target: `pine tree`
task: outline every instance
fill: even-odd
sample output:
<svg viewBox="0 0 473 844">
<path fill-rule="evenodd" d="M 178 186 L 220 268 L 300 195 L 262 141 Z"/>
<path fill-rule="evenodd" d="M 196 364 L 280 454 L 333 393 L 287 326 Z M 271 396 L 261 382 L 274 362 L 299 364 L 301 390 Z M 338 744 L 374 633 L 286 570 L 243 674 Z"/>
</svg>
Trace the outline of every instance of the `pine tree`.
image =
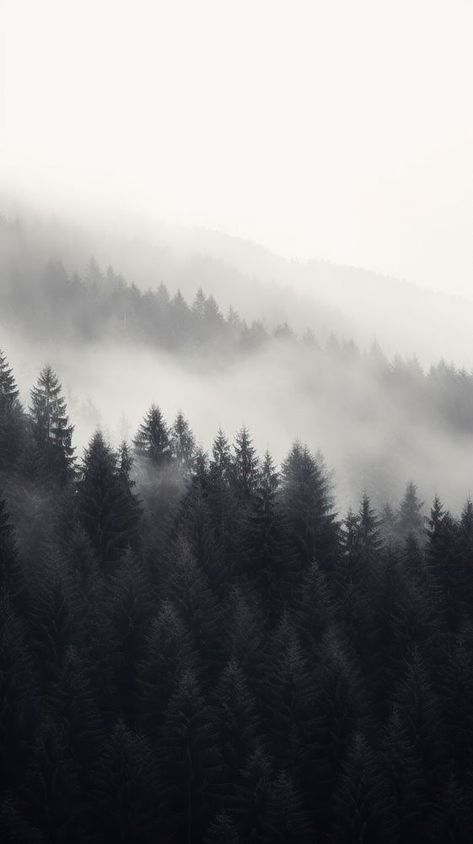
<svg viewBox="0 0 473 844">
<path fill-rule="evenodd" d="M 225 558 L 222 538 L 216 529 L 208 494 L 208 476 L 205 464 L 196 461 L 196 467 L 187 493 L 182 500 L 179 519 L 179 531 L 188 543 L 191 552 L 197 563 L 205 573 L 210 586 L 216 595 L 223 597 L 227 594 L 230 574 L 229 566 Z"/>
<path fill-rule="evenodd" d="M 394 696 L 394 702 L 397 707 L 412 746 L 420 759 L 424 773 L 429 779 L 430 786 L 434 795 L 438 791 L 444 770 L 446 746 L 442 720 L 442 710 L 438 693 L 430 677 L 425 658 L 417 648 L 413 648 L 398 689 Z"/>
<path fill-rule="evenodd" d="M 18 791 L 18 808 L 30 824 L 44 835 L 45 841 L 59 842 L 66 841 L 72 844 L 80 844 L 85 838 L 84 817 L 76 765 L 67 745 L 66 731 L 62 722 L 54 719 L 49 715 L 41 718 L 35 738 L 32 760 L 25 771 L 24 778 Z"/>
<path fill-rule="evenodd" d="M 256 486 L 251 507 L 245 527 L 245 553 L 247 574 L 257 587 L 261 600 L 265 602 L 270 615 L 273 619 L 280 614 L 284 591 L 283 564 L 283 534 L 281 529 L 277 498 L 279 478 L 270 454 L 266 451 Z"/>
<path fill-rule="evenodd" d="M 346 636 L 367 670 L 375 671 L 380 647 L 379 638 L 379 620 L 376 610 L 382 582 L 384 561 L 382 554 L 382 542 L 380 536 L 379 522 L 366 493 L 362 498 L 357 516 L 349 513 L 345 528 L 343 553 L 339 557 L 335 566 L 333 582 L 333 590 L 339 624 L 343 625 Z"/>
<path fill-rule="evenodd" d="M 306 790 L 310 789 L 314 812 L 321 835 L 329 831 L 331 820 L 331 801 L 335 785 L 340 775 L 347 748 L 356 730 L 365 728 L 369 723 L 369 705 L 367 691 L 357 661 L 342 642 L 335 627 L 327 631 L 320 649 L 321 656 L 315 668 L 314 684 L 315 696 L 310 723 L 310 736 L 307 749 L 308 758 L 306 784 Z"/>
<path fill-rule="evenodd" d="M 0 349 L 0 413 L 3 413 L 6 408 L 10 409 L 15 406 L 19 399 L 19 391 L 11 368 L 10 368 L 4 352 Z"/>
<path fill-rule="evenodd" d="M 131 490 L 135 486 L 135 482 L 132 478 L 133 460 L 133 456 L 126 441 L 122 441 L 117 452 L 117 470 L 118 476 L 122 481 L 125 488 L 127 487 Z"/>
<path fill-rule="evenodd" d="M 229 578 L 231 578 L 241 559 L 241 542 L 242 536 L 238 520 L 238 507 L 233 494 L 232 483 L 232 459 L 230 446 L 226 437 L 220 428 L 213 443 L 211 458 L 209 463 L 206 490 L 208 502 L 218 544 L 222 550 L 225 560 Z"/>
<path fill-rule="evenodd" d="M 469 618 L 469 608 L 471 607 L 473 599 L 473 506 L 472 502 L 468 500 L 464 505 L 457 528 L 456 549 L 457 567 L 455 571 L 455 589 L 457 601 L 457 612 L 463 618 Z"/>
<path fill-rule="evenodd" d="M 449 743 L 449 753 L 456 778 L 462 787 L 473 776 L 473 767 L 471 755 L 471 749 L 473 745 L 473 673 L 471 669 L 471 653 L 462 638 L 458 638 L 448 650 L 444 671 L 442 678 L 444 707 L 444 727 Z"/>
<path fill-rule="evenodd" d="M 333 510 L 330 482 L 321 461 L 314 458 L 307 448 L 296 442 L 282 466 L 282 480 L 280 498 L 283 518 L 289 541 L 301 569 L 307 568 L 314 560 L 324 567 L 330 566 L 338 554 L 338 527 Z"/>
<path fill-rule="evenodd" d="M 28 624 L 32 653 L 37 663 L 41 675 L 43 695 L 47 697 L 53 686 L 60 682 L 67 652 L 72 642 L 80 643 L 80 621 L 77 614 L 77 608 L 69 589 L 68 572 L 64 569 L 63 560 L 54 556 L 50 547 L 37 557 L 35 570 L 30 572 L 29 591 L 29 611 Z"/>
<path fill-rule="evenodd" d="M 143 657 L 137 666 L 137 688 L 140 723 L 154 744 L 162 727 L 162 720 L 170 699 L 176 690 L 179 678 L 196 663 L 196 656 L 192 649 L 191 636 L 173 604 L 167 600 L 162 603 L 155 619 L 151 623 L 146 639 Z"/>
<path fill-rule="evenodd" d="M 362 498 L 359 513 L 359 541 L 365 552 L 376 556 L 380 551 L 382 544 L 380 537 L 379 520 L 371 506 L 370 500 L 366 492 Z"/>
<path fill-rule="evenodd" d="M 359 510 L 356 515 L 350 511 L 345 522 L 343 549 L 344 553 L 341 558 L 341 581 L 338 586 L 342 588 L 349 582 L 357 585 L 364 584 L 368 587 L 370 581 L 376 574 L 376 569 L 380 568 L 382 541 L 380 535 L 380 523 L 372 507 L 368 496 L 364 493 Z"/>
<path fill-rule="evenodd" d="M 403 500 L 401 502 L 397 519 L 397 529 L 400 540 L 404 541 L 412 536 L 421 548 L 425 540 L 425 534 L 424 521 L 422 513 L 423 502 L 419 501 L 416 485 L 412 482 L 408 482 Z"/>
<path fill-rule="evenodd" d="M 212 679 L 219 670 L 222 653 L 222 638 L 220 624 L 221 612 L 214 594 L 210 588 L 205 573 L 196 562 L 187 544 L 181 537 L 172 550 L 173 569 L 169 569 L 167 584 L 163 585 L 166 596 L 175 607 L 192 638 L 192 648 L 200 659 L 204 660 L 206 665 L 206 681 L 210 683 Z"/>
<path fill-rule="evenodd" d="M 154 610 L 152 593 L 146 571 L 139 558 L 128 551 L 122 559 L 109 581 L 106 597 L 106 610 L 111 623 L 111 631 L 112 654 L 108 657 L 112 669 L 113 703 L 114 709 L 127 725 L 137 729 L 138 717 L 138 665 L 145 652 L 146 635 Z"/>
<path fill-rule="evenodd" d="M 102 434 L 98 431 L 93 437 L 84 455 L 78 487 L 78 507 L 80 519 L 99 561 L 103 565 L 115 564 L 129 548 L 136 548 L 140 512 L 138 503 L 130 488 L 129 482 L 122 466 L 117 464 L 117 456 L 105 442 Z"/>
<path fill-rule="evenodd" d="M 309 653 L 315 655 L 319 653 L 321 642 L 328 631 L 334 625 L 334 599 L 327 577 L 315 561 L 305 573 L 295 592 L 293 608 L 294 612 L 293 621 L 301 640 L 305 645 Z"/>
<path fill-rule="evenodd" d="M 355 841 L 372 842 L 382 841 L 388 844 L 395 844 L 399 841 L 396 819 L 394 801 L 389 782 L 377 762 L 376 756 L 363 735 L 356 732 L 350 745 L 336 789 L 333 802 L 334 822 L 330 841 L 334 844 L 351 844 Z"/>
<path fill-rule="evenodd" d="M 39 711 L 39 695 L 40 689 L 35 664 L 28 646 L 28 641 L 25 627 L 14 608 L 7 588 L 3 584 L 0 588 L 0 793 L 12 788 L 17 784 L 28 756 L 36 725 Z"/>
<path fill-rule="evenodd" d="M 380 760 L 386 773 L 395 802 L 395 809 L 400 840 L 409 844 L 416 844 L 420 841 L 435 841 L 435 808 L 431 799 L 427 781 L 418 750 L 413 744 L 405 720 L 400 714 L 398 706 L 394 704 L 381 736 Z"/>
<path fill-rule="evenodd" d="M 159 839 L 158 830 L 160 822 L 157 803 L 158 782 L 157 778 L 156 761 L 146 740 L 143 736 L 127 727 L 122 720 L 117 720 L 107 741 L 91 778 L 90 796 L 92 807 L 93 827 L 99 839 L 107 844 L 129 844 L 133 842 L 151 844 Z"/>
<path fill-rule="evenodd" d="M 206 298 L 204 293 L 201 287 L 197 291 L 194 301 L 192 305 L 192 311 L 196 318 L 200 320 L 204 320 Z"/>
<path fill-rule="evenodd" d="M 192 671 L 185 671 L 181 677 L 176 690 L 169 701 L 162 730 L 158 756 L 160 764 L 162 808 L 166 834 L 171 840 L 187 842 L 202 840 L 210 821 L 215 814 L 216 794 L 213 790 L 221 779 L 221 762 L 217 737 L 209 708 L 200 690 L 195 675 Z"/>
<path fill-rule="evenodd" d="M 264 690 L 269 735 L 273 756 L 278 767 L 286 771 L 294 778 L 302 776 L 306 765 L 310 736 L 310 724 L 315 698 L 315 689 L 307 655 L 292 624 L 285 614 L 274 636 L 269 659 L 266 663 L 265 692 Z"/>
<path fill-rule="evenodd" d="M 153 404 L 148 411 L 142 423 L 139 428 L 136 436 L 134 442 L 135 453 L 140 460 L 154 468 L 161 468 L 169 464 L 171 457 L 171 448 L 170 435 L 161 410 L 157 406 Z"/>
<path fill-rule="evenodd" d="M 218 482 L 223 483 L 229 483 L 231 468 L 231 453 L 228 441 L 222 429 L 219 429 L 212 446 L 212 456 L 209 469 L 211 477 L 215 484 Z"/>
<path fill-rule="evenodd" d="M 62 388 L 52 368 L 48 364 L 41 372 L 37 382 L 31 392 L 30 416 L 33 436 L 38 455 L 40 479 L 51 480 L 64 484 L 74 476 L 74 449 L 72 445 L 73 426 L 69 425 L 65 400 L 61 393 Z"/>
<path fill-rule="evenodd" d="M 343 537 L 343 546 L 346 555 L 349 555 L 357 549 L 359 542 L 360 516 L 350 508 L 344 521 L 342 537 Z"/>
<path fill-rule="evenodd" d="M 48 694 L 48 708 L 55 721 L 63 725 L 65 744 L 74 760 L 79 785 L 83 796 L 88 794 L 90 787 L 90 779 L 102 749 L 104 737 L 104 724 L 98 706 L 92 668 L 87 652 L 71 645 L 67 650 L 63 662 L 61 675 Z"/>
<path fill-rule="evenodd" d="M 183 415 L 181 411 L 179 411 L 171 429 L 170 437 L 172 457 L 176 462 L 180 470 L 186 473 L 190 473 L 193 468 L 195 449 L 195 439 L 193 435 L 188 422 Z"/>
<path fill-rule="evenodd" d="M 15 466 L 20 454 L 24 432 L 24 415 L 19 400 L 19 392 L 11 369 L 4 354 L 0 349 L 0 471 L 10 471 Z"/>
<path fill-rule="evenodd" d="M 265 618 L 254 594 L 250 589 L 245 589 L 243 584 L 232 587 L 228 599 L 225 614 L 227 620 L 226 629 L 226 649 L 230 656 L 237 660 L 249 681 L 256 685 L 262 683 L 262 675 L 266 654 Z"/>
<path fill-rule="evenodd" d="M 267 752 L 259 746 L 251 755 L 242 771 L 237 784 L 235 797 L 231 800 L 229 814 L 240 833 L 242 841 L 268 842 L 272 841 L 271 832 L 268 826 L 268 814 L 272 801 L 272 795 L 271 790 L 274 777 L 272 762 Z"/>
<path fill-rule="evenodd" d="M 21 610 L 25 611 L 26 593 L 27 585 L 23 566 L 19 558 L 13 529 L 6 508 L 6 504 L 4 500 L 0 499 L 0 585 L 5 587 L 17 610 Z"/>
<path fill-rule="evenodd" d="M 235 658 L 231 658 L 218 681 L 213 697 L 213 718 L 217 729 L 219 745 L 221 750 L 225 769 L 223 773 L 223 782 L 228 783 L 226 792 L 233 793 L 240 771 L 244 766 L 250 756 L 256 749 L 261 729 L 257 709 L 256 701 L 249 687 L 245 675 Z"/>
<path fill-rule="evenodd" d="M 258 481 L 258 468 L 259 462 L 249 432 L 244 426 L 236 435 L 234 449 L 234 453 L 231 465 L 231 474 L 232 484 L 239 502 L 248 503 L 253 497 Z"/>
<path fill-rule="evenodd" d="M 426 546 L 427 576 L 433 598 L 438 608 L 438 616 L 443 616 L 442 621 L 452 630 L 458 629 L 462 616 L 463 593 L 462 572 L 459 562 L 457 551 L 457 527 L 450 513 L 444 509 L 440 499 L 436 495 L 427 522 L 427 542 Z"/>
<path fill-rule="evenodd" d="M 380 516 L 380 530 L 384 545 L 388 548 L 392 548 L 398 544 L 398 527 L 397 516 L 390 504 L 386 503 L 382 509 Z"/>
</svg>

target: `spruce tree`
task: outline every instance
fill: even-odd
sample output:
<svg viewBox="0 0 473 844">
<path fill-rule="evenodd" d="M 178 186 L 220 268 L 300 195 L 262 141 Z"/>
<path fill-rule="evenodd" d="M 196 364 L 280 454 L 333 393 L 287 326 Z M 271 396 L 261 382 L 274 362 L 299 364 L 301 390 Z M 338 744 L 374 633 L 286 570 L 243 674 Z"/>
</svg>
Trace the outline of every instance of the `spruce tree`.
<svg viewBox="0 0 473 844">
<path fill-rule="evenodd" d="M 169 464 L 171 457 L 171 444 L 169 431 L 160 408 L 153 404 L 147 412 L 134 440 L 135 453 L 140 461 L 154 468 L 161 468 Z"/>
<path fill-rule="evenodd" d="M 274 636 L 269 657 L 266 663 L 266 671 L 264 692 L 266 719 L 273 755 L 278 767 L 297 779 L 302 776 L 306 768 L 311 733 L 310 726 L 316 695 L 309 661 L 292 623 L 285 614 Z"/>
<path fill-rule="evenodd" d="M 403 542 L 410 537 L 415 539 L 421 548 L 425 540 L 425 534 L 424 519 L 422 513 L 423 502 L 419 500 L 416 486 L 413 482 L 409 482 L 406 488 L 405 494 L 401 502 L 397 518 L 397 529 L 400 540 Z"/>
<path fill-rule="evenodd" d="M 27 585 L 24 568 L 18 554 L 14 533 L 6 507 L 6 502 L 0 498 L 0 585 L 5 587 L 16 608 L 25 611 Z"/>
<path fill-rule="evenodd" d="M 272 800 L 271 790 L 274 779 L 273 765 L 269 753 L 260 745 L 251 755 L 242 771 L 237 784 L 235 797 L 231 801 L 229 814 L 240 833 L 242 841 L 268 842 L 272 841 L 271 832 L 268 826 L 268 815 Z"/>
<path fill-rule="evenodd" d="M 137 667 L 137 689 L 140 723 L 152 742 L 155 743 L 162 727 L 163 718 L 170 699 L 176 690 L 179 678 L 196 664 L 196 656 L 192 649 L 191 636 L 172 602 L 165 600 L 160 607 L 156 618 L 151 622 L 146 638 L 143 656 Z"/>
<path fill-rule="evenodd" d="M 201 692 L 194 672 L 185 670 L 180 679 L 178 685 L 168 704 L 161 734 L 159 749 L 161 809 L 163 816 L 165 838 L 177 841 L 201 841 L 216 810 L 216 784 L 221 781 L 222 768 L 217 736 L 209 707 Z"/>
<path fill-rule="evenodd" d="M 197 462 L 188 492 L 183 498 L 179 520 L 179 530 L 185 538 L 196 561 L 205 573 L 212 589 L 216 594 L 223 597 L 227 593 L 230 574 L 229 566 L 225 557 L 223 543 L 214 521 L 208 494 L 208 476 L 204 464 Z"/>
<path fill-rule="evenodd" d="M 351 844 L 355 841 L 382 842 L 389 844 L 398 844 L 399 838 L 396 818 L 394 798 L 388 781 L 377 761 L 376 755 L 362 734 L 356 733 L 351 742 L 336 789 L 333 802 L 334 821 L 330 841 L 334 844 Z"/>
<path fill-rule="evenodd" d="M 114 725 L 92 773 L 90 795 L 93 830 L 99 841 L 110 843 L 125 844 L 132 842 L 147 844 L 160 840 L 158 833 L 161 820 L 157 803 L 159 798 L 156 760 L 145 738 L 139 733 L 126 726 L 122 720 L 118 720 Z"/>
<path fill-rule="evenodd" d="M 391 707 L 391 711 L 381 735 L 380 760 L 388 778 L 395 802 L 395 809 L 400 840 L 409 844 L 416 844 L 420 841 L 435 841 L 436 824 L 435 808 L 429 793 L 428 785 L 418 748 L 414 745 L 404 718 L 400 714 L 397 704 Z"/>
<path fill-rule="evenodd" d="M 4 352 L 0 349 L 0 413 L 3 413 L 6 408 L 11 408 L 15 406 L 19 399 L 19 391 L 11 368 L 10 368 Z"/>
<path fill-rule="evenodd" d="M 113 708 L 129 727 L 137 728 L 138 717 L 138 665 L 144 654 L 146 635 L 154 611 L 153 596 L 146 570 L 139 557 L 128 550 L 120 561 L 107 583 L 108 588 L 105 594 L 106 609 L 110 622 L 111 648 L 112 652 L 108 659 L 112 670 Z"/>
<path fill-rule="evenodd" d="M 213 716 L 217 730 L 219 744 L 222 754 L 224 766 L 223 781 L 228 784 L 226 788 L 228 794 L 233 794 L 240 773 L 251 754 L 256 750 L 261 730 L 255 697 L 250 690 L 247 679 L 235 658 L 231 658 L 222 673 L 217 683 L 213 697 Z"/>
<path fill-rule="evenodd" d="M 0 349 L 0 471 L 11 471 L 15 466 L 20 454 L 24 432 L 24 416 L 19 399 L 19 393 L 14 376 L 4 353 Z"/>
<path fill-rule="evenodd" d="M 237 514 L 238 507 L 232 490 L 232 459 L 230 445 L 223 431 L 220 428 L 213 443 L 208 471 L 207 493 L 209 506 L 219 544 L 223 550 L 230 575 L 241 558 L 241 534 L 239 530 Z"/>
<path fill-rule="evenodd" d="M 204 660 L 207 666 L 206 679 L 209 683 L 218 671 L 222 656 L 221 611 L 215 596 L 210 587 L 205 573 L 195 560 L 186 541 L 180 537 L 172 550 L 173 567 L 169 569 L 168 582 L 163 585 L 167 597 L 174 605 L 192 638 L 192 646 L 198 657 Z"/>
<path fill-rule="evenodd" d="M 245 546 L 244 550 L 246 562 L 245 568 L 250 579 L 256 585 L 261 599 L 268 609 L 270 616 L 274 619 L 280 612 L 285 589 L 283 570 L 284 548 L 277 497 L 279 486 L 279 477 L 270 454 L 266 452 L 260 471 L 251 506 L 245 526 Z"/>
<path fill-rule="evenodd" d="M 31 825 L 42 833 L 45 841 L 65 841 L 77 844 L 83 842 L 86 834 L 85 821 L 76 764 L 67 743 L 67 730 L 62 722 L 48 714 L 40 719 L 34 742 L 32 758 L 25 771 L 23 780 L 18 790 L 17 807 Z"/>
<path fill-rule="evenodd" d="M 244 426 L 237 434 L 235 439 L 234 452 L 231 465 L 231 477 L 234 490 L 239 501 L 245 504 L 251 500 L 255 492 L 258 481 L 258 470 L 259 462 L 249 432 Z"/>
<path fill-rule="evenodd" d="M 181 411 L 179 411 L 171 429 L 170 436 L 172 458 L 176 461 L 178 467 L 183 473 L 188 474 L 192 471 L 193 467 L 195 452 L 195 440 L 188 422 L 183 415 Z"/>
<path fill-rule="evenodd" d="M 314 560 L 324 567 L 331 566 L 336 558 L 339 544 L 339 529 L 334 515 L 330 481 L 320 459 L 314 458 L 307 448 L 296 442 L 282 466 L 282 479 L 280 497 L 282 513 L 289 543 L 299 568 L 306 569 Z"/>
<path fill-rule="evenodd" d="M 41 372 L 36 385 L 32 388 L 31 397 L 30 415 L 33 437 L 37 452 L 40 480 L 56 481 L 63 484 L 72 478 L 74 474 L 74 449 L 72 445 L 72 435 L 74 428 L 69 423 L 65 401 L 61 392 L 62 388 L 51 366 L 47 365 Z"/>
<path fill-rule="evenodd" d="M 140 516 L 140 509 L 136 498 L 132 492 L 127 475 L 122 465 L 118 463 L 117 456 L 106 443 L 101 432 L 96 432 L 84 454 L 78 486 L 78 509 L 81 522 L 101 565 L 115 564 L 128 549 L 137 547 L 137 535 Z"/>
<path fill-rule="evenodd" d="M 35 662 L 29 648 L 27 629 L 14 607 L 7 588 L 4 584 L 0 588 L 0 794 L 17 785 L 30 751 L 39 713 L 40 689 Z"/>
</svg>

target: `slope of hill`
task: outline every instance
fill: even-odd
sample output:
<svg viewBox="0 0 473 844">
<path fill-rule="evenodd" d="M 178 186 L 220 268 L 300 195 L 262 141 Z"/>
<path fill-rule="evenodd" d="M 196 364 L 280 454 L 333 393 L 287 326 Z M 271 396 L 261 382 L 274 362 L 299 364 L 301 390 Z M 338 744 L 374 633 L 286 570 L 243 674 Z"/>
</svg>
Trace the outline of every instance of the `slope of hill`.
<svg viewBox="0 0 473 844">
<path fill-rule="evenodd" d="M 271 325 L 287 321 L 300 333 L 310 326 L 323 341 L 332 333 L 352 339 L 364 346 L 380 338 L 387 354 L 415 355 L 427 366 L 442 357 L 460 366 L 473 367 L 473 348 L 470 338 L 473 321 L 473 302 L 360 269 L 339 266 L 322 261 L 299 262 L 286 260 L 253 243 L 212 231 L 132 221 L 113 226 L 104 222 L 84 224 L 42 215 L 17 207 L 21 220 L 21 235 L 29 251 L 41 256 L 41 266 L 50 258 L 60 258 L 69 273 L 82 272 L 92 254 L 103 267 L 111 265 L 141 289 L 157 289 L 163 281 L 173 295 L 179 288 L 187 299 L 192 299 L 200 286 L 216 298 L 223 309 L 233 306 L 248 320 L 261 320 Z M 5 202 L 11 217 L 15 206 Z M 435 352 L 432 341 L 435 336 Z"/>
<path fill-rule="evenodd" d="M 214 257 L 188 260 L 184 248 L 181 257 L 182 288 L 192 292 L 189 301 L 171 289 L 179 275 L 169 259 L 170 289 L 161 283 L 154 292 L 140 289 L 112 270 L 102 271 L 96 261 L 89 262 L 82 277 L 74 273 L 73 256 L 84 253 L 85 241 L 64 238 L 62 246 L 57 234 L 53 251 L 51 237 L 38 228 L 4 222 L 2 226 L 2 281 L 0 288 L 2 341 L 25 392 L 36 377 L 37 357 L 50 361 L 58 371 L 77 421 L 76 442 L 83 447 L 97 425 L 104 427 L 115 442 L 135 427 L 151 401 L 157 401 L 169 416 L 176 412 L 183 396 L 201 442 L 207 447 L 216 422 L 231 433 L 245 423 L 251 427 L 260 450 L 269 447 L 277 459 L 281 459 L 294 435 L 323 452 L 335 471 L 342 502 L 355 501 L 364 488 L 381 500 L 396 499 L 409 478 L 417 480 L 429 496 L 440 484 L 455 506 L 469 493 L 473 468 L 473 377 L 465 371 L 441 363 L 423 370 L 415 358 L 386 358 L 379 347 L 360 348 L 343 332 L 338 340 L 329 332 L 349 322 L 337 321 L 337 311 L 304 308 L 305 324 L 314 312 L 313 332 L 302 335 L 270 320 L 271 307 L 296 316 L 293 323 L 298 329 L 297 306 L 304 302 L 289 290 L 283 302 L 267 279 L 256 288 L 265 304 L 266 328 L 260 320 L 249 324 L 234 311 L 223 315 L 220 300 L 191 288 L 191 283 L 206 280 L 206 291 L 219 289 L 217 268 L 222 268 L 223 289 L 244 301 L 248 313 L 257 313 L 257 301 L 250 299 L 251 280 L 234 269 L 229 276 Z M 159 254 L 177 254 L 177 245 L 156 252 L 155 278 L 162 278 Z M 146 279 L 145 260 L 138 267 L 134 278 Z M 68 273 L 60 263 L 46 260 L 51 256 L 62 257 Z M 189 271 L 200 263 L 202 276 Z M 146 260 L 150 260 L 150 247 L 143 247 Z M 361 274 L 364 285 L 375 283 Z M 405 286 L 411 299 L 416 292 Z"/>
</svg>

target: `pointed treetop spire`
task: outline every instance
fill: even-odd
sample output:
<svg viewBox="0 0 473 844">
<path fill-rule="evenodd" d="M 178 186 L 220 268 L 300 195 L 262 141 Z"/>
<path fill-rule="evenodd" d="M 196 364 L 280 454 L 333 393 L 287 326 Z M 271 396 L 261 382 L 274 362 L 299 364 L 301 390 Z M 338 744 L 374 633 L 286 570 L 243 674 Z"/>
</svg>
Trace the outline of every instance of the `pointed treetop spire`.
<svg viewBox="0 0 473 844">
<path fill-rule="evenodd" d="M 19 393 L 14 376 L 7 360 L 5 353 L 0 348 L 0 406 L 12 406 L 18 401 Z"/>
<path fill-rule="evenodd" d="M 74 456 L 74 449 L 72 445 L 72 437 L 74 426 L 69 425 L 66 402 L 62 395 L 62 387 L 55 373 L 50 365 L 46 365 L 41 372 L 36 384 L 31 391 L 30 417 L 34 437 L 47 473 L 52 472 L 65 481 L 73 472 Z"/>
<path fill-rule="evenodd" d="M 171 456 L 171 444 L 169 431 L 163 415 L 160 409 L 157 405 L 153 404 L 147 412 L 134 440 L 134 446 L 137 457 L 142 460 L 149 461 L 154 467 L 160 467 L 169 463 Z"/>
</svg>

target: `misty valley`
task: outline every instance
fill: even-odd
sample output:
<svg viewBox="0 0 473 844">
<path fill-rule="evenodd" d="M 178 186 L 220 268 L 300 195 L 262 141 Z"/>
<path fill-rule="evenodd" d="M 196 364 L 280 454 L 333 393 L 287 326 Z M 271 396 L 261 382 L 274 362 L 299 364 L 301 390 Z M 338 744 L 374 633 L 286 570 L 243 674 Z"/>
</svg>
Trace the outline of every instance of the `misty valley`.
<svg viewBox="0 0 473 844">
<path fill-rule="evenodd" d="M 346 291 L 346 312 L 339 300 L 284 287 L 284 271 L 305 278 L 311 266 L 285 268 L 256 249 L 226 240 L 218 256 L 209 233 L 189 235 L 191 247 L 92 237 L 77 227 L 30 218 L 0 221 L 0 831 L 4 842 L 242 844 L 471 842 L 473 831 L 473 506 L 469 497 L 473 467 L 473 376 L 467 359 L 435 358 L 407 337 L 396 352 L 380 311 L 358 317 L 350 302 L 355 295 L 361 312 L 370 275 L 323 267 Z M 425 296 L 425 313 L 434 323 L 444 300 Z M 419 291 L 402 288 L 416 320 Z M 452 329 L 458 303 L 450 302 L 443 315 Z"/>
</svg>

